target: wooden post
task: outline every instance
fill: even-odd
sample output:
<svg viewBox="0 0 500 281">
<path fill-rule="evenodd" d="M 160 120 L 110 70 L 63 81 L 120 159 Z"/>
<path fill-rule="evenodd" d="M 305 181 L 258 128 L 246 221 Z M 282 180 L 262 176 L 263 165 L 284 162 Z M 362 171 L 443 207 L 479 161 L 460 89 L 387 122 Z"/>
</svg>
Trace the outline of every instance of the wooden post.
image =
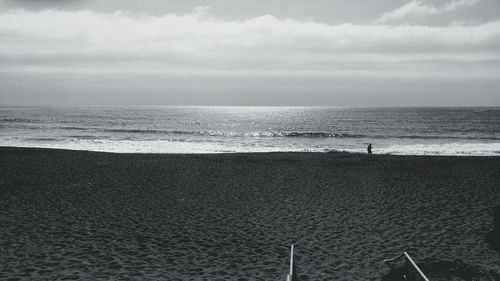
<svg viewBox="0 0 500 281">
<path fill-rule="evenodd" d="M 409 260 L 412 265 L 418 272 L 425 281 L 429 281 L 429 280 L 421 270 L 416 264 L 406 251 L 405 250 L 404 254 L 408 260 Z"/>
<path fill-rule="evenodd" d="M 294 244 L 291 245 L 290 263 L 289 273 L 286 278 L 286 281 L 292 281 L 293 275 L 293 266 L 294 260 L 293 262 L 294 254 Z"/>
</svg>

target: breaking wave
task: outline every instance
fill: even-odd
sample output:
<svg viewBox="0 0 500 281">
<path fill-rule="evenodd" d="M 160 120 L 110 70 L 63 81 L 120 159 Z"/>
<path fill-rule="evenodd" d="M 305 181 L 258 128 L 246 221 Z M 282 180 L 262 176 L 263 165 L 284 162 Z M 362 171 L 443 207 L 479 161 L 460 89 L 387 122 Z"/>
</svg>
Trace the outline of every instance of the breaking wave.
<svg viewBox="0 0 500 281">
<path fill-rule="evenodd" d="M 464 139 L 487 140 L 500 140 L 500 136 L 473 136 L 439 135 L 381 135 L 359 134 L 337 133 L 323 132 L 293 131 L 257 132 L 245 132 L 211 131 L 199 131 L 177 130 L 166 130 L 144 129 L 105 129 L 102 131 L 113 133 L 144 134 L 178 135 L 191 135 L 206 136 L 229 137 L 271 137 L 314 138 L 363 138 L 386 139 L 392 139 L 396 138 L 403 139 Z"/>
</svg>

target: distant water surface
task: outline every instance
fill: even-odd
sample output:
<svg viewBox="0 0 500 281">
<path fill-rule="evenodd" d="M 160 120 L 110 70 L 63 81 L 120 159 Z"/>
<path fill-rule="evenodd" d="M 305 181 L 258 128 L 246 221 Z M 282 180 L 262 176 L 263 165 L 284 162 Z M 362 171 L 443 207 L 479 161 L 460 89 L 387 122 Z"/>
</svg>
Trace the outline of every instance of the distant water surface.
<svg viewBox="0 0 500 281">
<path fill-rule="evenodd" d="M 367 144 L 372 143 L 374 153 L 408 155 L 500 155 L 500 108 L 363 108 L 341 107 L 88 107 L 54 108 L 24 107 L 0 107 L 0 146 L 37 147 L 116 152 L 165 153 L 212 153 L 235 152 L 307 151 L 318 152 L 338 151 L 365 152 Z"/>
</svg>

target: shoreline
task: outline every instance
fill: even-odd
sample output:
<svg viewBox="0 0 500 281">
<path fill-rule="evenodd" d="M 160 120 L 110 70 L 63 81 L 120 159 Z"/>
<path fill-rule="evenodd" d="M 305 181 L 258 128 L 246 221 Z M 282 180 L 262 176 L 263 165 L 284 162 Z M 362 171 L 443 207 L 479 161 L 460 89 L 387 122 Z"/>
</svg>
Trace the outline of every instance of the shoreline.
<svg viewBox="0 0 500 281">
<path fill-rule="evenodd" d="M 66 278 L 79 279 L 186 280 L 190 279 L 225 280 L 284 280 L 288 269 L 289 245 L 295 243 L 297 270 L 301 280 L 380 280 L 390 269 L 382 261 L 408 250 L 416 261 L 460 260 L 469 265 L 500 273 L 500 256 L 484 239 L 494 224 L 491 209 L 500 202 L 500 156 L 411 156 L 344 153 L 311 153 L 293 152 L 205 154 L 130 154 L 51 149 L 0 147 L 0 221 L 3 226 L 0 230 L 0 262 L 4 267 L 0 279 L 17 278 L 21 280 Z"/>
<path fill-rule="evenodd" d="M 188 156 L 201 155 L 241 155 L 239 156 L 248 155 L 284 154 L 316 154 L 320 155 L 325 154 L 332 154 L 363 155 L 375 157 L 383 156 L 386 157 L 409 157 L 407 158 L 416 157 L 449 158 L 500 158 L 500 155 L 445 155 L 425 154 L 419 155 L 415 154 L 392 154 L 386 153 L 384 154 L 375 152 L 370 155 L 365 152 L 337 151 L 338 150 L 324 151 L 281 151 L 247 152 L 214 152 L 200 153 L 196 152 L 192 153 L 162 153 L 140 152 L 125 152 L 103 151 L 78 149 L 62 148 L 33 147 L 27 146 L 0 146 L 0 151 L 19 150 L 63 151 L 74 152 L 78 152 L 101 153 L 106 154 L 129 155 L 172 155 L 179 156 L 184 155 Z"/>
</svg>

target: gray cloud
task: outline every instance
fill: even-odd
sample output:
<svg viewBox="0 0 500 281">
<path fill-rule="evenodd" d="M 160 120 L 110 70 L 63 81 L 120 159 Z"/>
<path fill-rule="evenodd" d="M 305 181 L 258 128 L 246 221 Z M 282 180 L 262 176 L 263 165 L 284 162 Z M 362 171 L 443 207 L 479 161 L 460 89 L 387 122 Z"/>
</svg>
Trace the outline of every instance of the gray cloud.
<svg viewBox="0 0 500 281">
<path fill-rule="evenodd" d="M 199 7 L 187 13 L 168 13 L 159 15 L 122 11 L 114 12 L 74 9 L 46 9 L 36 10 L 5 8 L 0 14 L 0 104 L 33 102 L 98 103 L 151 104 L 157 102 L 163 104 L 266 104 L 319 104 L 323 103 L 350 105 L 358 103 L 365 105 L 391 103 L 420 105 L 449 103 L 455 105 L 500 104 L 499 99 L 495 95 L 500 75 L 500 20 L 465 24 L 457 23 L 435 26 L 387 24 L 328 24 L 310 19 L 284 18 L 268 15 L 233 19 L 217 16 L 208 7 Z M 454 12 L 475 3 L 455 0 L 436 7 L 434 13 Z M 296 1 L 296 8 L 288 11 L 293 14 L 305 7 L 302 1 Z M 141 100 L 143 93 L 148 98 Z"/>
<path fill-rule="evenodd" d="M 0 34 L 3 43 L 0 47 L 0 58 L 11 63 L 2 65 L 1 69 L 10 71 L 37 70 L 43 71 L 102 72 L 114 72 L 207 73 L 224 72 L 270 74 L 316 73 L 325 75 L 357 72 L 391 73 L 399 75 L 419 61 L 444 60 L 462 62 L 498 59 L 500 43 L 500 21 L 471 26 L 426 27 L 422 26 L 383 26 L 346 24 L 332 25 L 289 19 L 281 20 L 269 15 L 238 21 L 229 21 L 212 16 L 207 8 L 199 7 L 191 13 L 183 15 L 146 16 L 120 12 L 113 13 L 79 12 L 48 10 L 33 12 L 22 10 L 11 10 L 0 14 Z M 429 69 L 423 73 L 432 71 L 433 66 L 429 64 Z M 64 62 L 68 63 L 72 67 L 65 67 Z"/>
</svg>

